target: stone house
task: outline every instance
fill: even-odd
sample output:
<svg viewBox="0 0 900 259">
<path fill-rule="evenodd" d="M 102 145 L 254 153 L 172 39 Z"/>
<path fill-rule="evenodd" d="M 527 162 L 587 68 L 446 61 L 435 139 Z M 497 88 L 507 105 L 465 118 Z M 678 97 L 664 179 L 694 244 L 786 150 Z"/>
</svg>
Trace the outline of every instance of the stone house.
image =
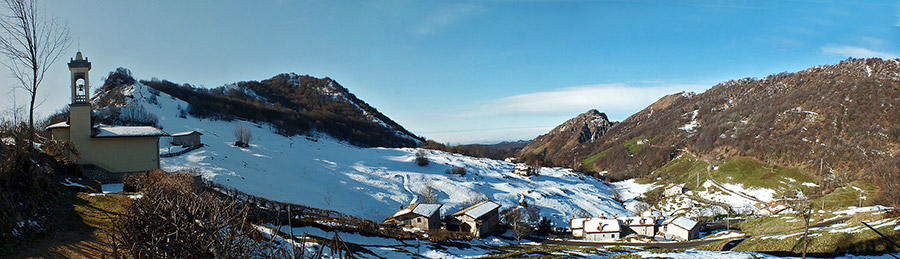
<svg viewBox="0 0 900 259">
<path fill-rule="evenodd" d="M 402 208 L 393 215 L 385 220 L 383 224 L 398 226 L 422 230 L 422 231 L 435 230 L 441 228 L 440 213 L 441 204 L 426 204 L 414 203 Z"/>
<path fill-rule="evenodd" d="M 52 140 L 69 141 L 74 144 L 79 153 L 79 157 L 71 156 L 78 165 L 91 166 L 102 169 L 100 173 L 90 176 L 104 182 L 121 182 L 123 174 L 131 172 L 142 172 L 148 170 L 160 168 L 159 145 L 159 138 L 168 134 L 162 130 L 151 126 L 123 126 L 93 125 L 91 118 L 93 112 L 90 100 L 90 89 L 89 72 L 92 64 L 78 52 L 75 58 L 68 63 L 71 75 L 71 101 L 67 120 L 47 126 L 45 130 L 50 131 Z"/>
<path fill-rule="evenodd" d="M 190 131 L 184 132 L 179 133 L 171 134 L 172 140 L 171 145 L 177 145 L 185 147 L 191 147 L 193 148 L 202 146 L 201 137 L 202 133 L 195 131 Z"/>
<path fill-rule="evenodd" d="M 525 164 L 519 163 L 514 166 L 514 173 L 519 175 L 526 176 L 531 176 L 536 174 L 536 172 L 534 168 L 529 166 Z"/>
<path fill-rule="evenodd" d="M 499 209 L 501 205 L 492 201 L 484 201 L 464 209 L 445 218 L 447 229 L 451 231 L 468 232 L 477 238 L 479 238 L 491 235 L 497 228 L 499 224 Z"/>
<path fill-rule="evenodd" d="M 664 220 L 660 227 L 660 232 L 668 239 L 683 241 L 695 239 L 699 238 L 699 224 L 695 221 L 685 217 L 679 216 L 671 218 Z"/>
<path fill-rule="evenodd" d="M 670 184 L 665 187 L 664 192 L 663 190 L 664 197 L 670 197 L 679 195 L 683 193 L 685 189 L 683 184 Z"/>
</svg>

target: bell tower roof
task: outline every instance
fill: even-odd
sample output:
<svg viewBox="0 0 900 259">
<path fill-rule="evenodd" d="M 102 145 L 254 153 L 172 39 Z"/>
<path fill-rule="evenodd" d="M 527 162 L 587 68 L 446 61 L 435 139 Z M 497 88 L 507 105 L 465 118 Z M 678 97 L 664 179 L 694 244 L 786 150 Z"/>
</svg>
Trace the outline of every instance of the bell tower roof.
<svg viewBox="0 0 900 259">
<path fill-rule="evenodd" d="M 69 61 L 68 65 L 70 69 L 75 68 L 87 68 L 89 71 L 91 67 L 91 63 L 87 60 L 89 59 L 83 57 L 82 52 L 78 51 L 75 58 L 70 58 L 70 63 Z"/>
</svg>

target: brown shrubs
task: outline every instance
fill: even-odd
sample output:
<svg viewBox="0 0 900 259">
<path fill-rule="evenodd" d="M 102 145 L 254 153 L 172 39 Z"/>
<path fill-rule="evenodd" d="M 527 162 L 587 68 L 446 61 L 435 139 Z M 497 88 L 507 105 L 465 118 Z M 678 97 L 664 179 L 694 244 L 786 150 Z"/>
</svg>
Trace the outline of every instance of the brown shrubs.
<svg viewBox="0 0 900 259">
<path fill-rule="evenodd" d="M 233 200 L 224 200 L 210 193 L 198 191 L 193 182 L 187 178 L 154 173 L 148 173 L 146 179 L 148 184 L 143 190 L 144 196 L 136 200 L 126 208 L 126 212 L 114 220 L 111 237 L 115 257 L 122 258 L 230 258 L 275 257 L 274 251 L 279 249 L 270 249 L 259 233 L 248 220 L 247 207 Z"/>
</svg>

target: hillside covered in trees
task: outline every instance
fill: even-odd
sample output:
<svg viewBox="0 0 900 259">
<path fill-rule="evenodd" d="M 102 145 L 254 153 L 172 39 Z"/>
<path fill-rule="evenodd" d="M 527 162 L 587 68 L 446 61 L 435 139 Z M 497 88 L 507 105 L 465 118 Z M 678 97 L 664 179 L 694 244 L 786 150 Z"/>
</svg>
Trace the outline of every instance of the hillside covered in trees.
<svg viewBox="0 0 900 259">
<path fill-rule="evenodd" d="M 189 102 L 189 107 L 180 107 L 180 117 L 190 115 L 202 118 L 231 120 L 238 119 L 271 124 L 278 133 L 286 136 L 319 132 L 328 134 L 338 139 L 347 141 L 354 145 L 366 147 L 416 147 L 425 140 L 413 134 L 350 92 L 331 78 L 317 78 L 305 75 L 287 74 L 280 74 L 262 81 L 245 81 L 210 89 L 197 87 L 187 84 L 178 84 L 165 80 L 147 80 L 135 81 L 127 69 L 121 68 L 110 73 L 94 101 L 96 106 L 105 107 L 112 105 L 123 105 L 128 94 L 116 90 L 135 83 L 141 83 L 158 91 Z"/>
<path fill-rule="evenodd" d="M 608 132 L 596 141 L 582 143 L 568 150 L 543 158 L 550 163 L 569 166 L 573 160 L 583 161 L 583 169 L 596 172 L 608 171 L 614 180 L 646 176 L 686 151 L 710 162 L 738 156 L 754 158 L 766 163 L 797 168 L 822 181 L 823 186 L 842 186 L 855 180 L 868 180 L 879 185 L 884 190 L 894 190 L 900 176 L 900 108 L 900 60 L 849 59 L 835 65 L 819 66 L 793 73 L 784 72 L 761 79 L 747 78 L 720 83 L 702 94 L 680 93 L 667 96 L 610 128 Z M 897 200 L 897 193 L 883 192 L 891 200 Z"/>
</svg>

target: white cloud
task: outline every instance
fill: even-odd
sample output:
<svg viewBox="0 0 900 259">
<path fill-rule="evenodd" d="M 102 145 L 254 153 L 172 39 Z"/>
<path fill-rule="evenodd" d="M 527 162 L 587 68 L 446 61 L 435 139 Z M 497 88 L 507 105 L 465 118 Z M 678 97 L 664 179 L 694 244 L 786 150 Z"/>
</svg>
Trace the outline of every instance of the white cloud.
<svg viewBox="0 0 900 259">
<path fill-rule="evenodd" d="M 863 58 L 872 57 L 885 58 L 887 59 L 898 58 L 897 54 L 887 52 L 883 52 L 865 48 L 853 46 L 839 45 L 829 45 L 821 48 L 822 52 L 829 55 L 837 55 L 847 57 Z"/>
<path fill-rule="evenodd" d="M 602 112 L 606 112 L 612 119 L 623 119 L 653 103 L 663 96 L 684 91 L 703 92 L 710 86 L 692 85 L 664 85 L 648 87 L 640 87 L 623 84 L 600 84 L 593 85 L 570 87 L 549 91 L 524 94 L 511 96 L 484 102 L 480 105 L 458 115 L 458 117 L 487 117 L 504 115 L 509 116 L 560 115 L 573 116 L 591 109 L 597 109 Z"/>
<path fill-rule="evenodd" d="M 440 8 L 437 12 L 429 15 L 425 17 L 424 21 L 415 28 L 416 34 L 425 35 L 435 34 L 441 28 L 455 24 L 463 18 L 467 16 L 477 14 L 485 11 L 485 7 L 476 4 L 468 3 L 455 3 L 442 6 Z"/>
</svg>

